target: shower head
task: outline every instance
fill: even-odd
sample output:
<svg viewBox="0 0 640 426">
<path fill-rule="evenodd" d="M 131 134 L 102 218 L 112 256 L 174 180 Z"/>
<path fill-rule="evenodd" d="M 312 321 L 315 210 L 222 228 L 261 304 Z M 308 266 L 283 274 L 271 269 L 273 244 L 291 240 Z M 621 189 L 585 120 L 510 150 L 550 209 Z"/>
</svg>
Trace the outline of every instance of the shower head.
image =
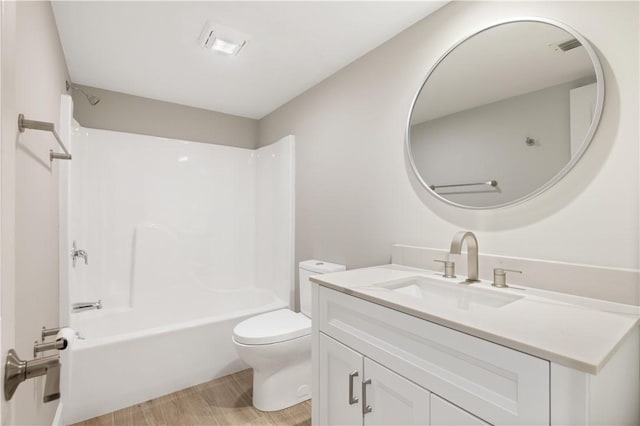
<svg viewBox="0 0 640 426">
<path fill-rule="evenodd" d="M 66 81 L 66 88 L 67 92 L 71 89 L 80 91 L 87 99 L 89 103 L 93 106 L 95 106 L 99 101 L 100 103 L 100 98 L 94 95 L 90 94 L 86 92 L 80 87 L 73 84 L 68 81 Z"/>
<path fill-rule="evenodd" d="M 85 92 L 85 97 L 86 95 L 87 99 L 92 106 L 94 106 L 98 103 L 100 102 L 100 98 L 94 95 L 86 94 Z"/>
</svg>

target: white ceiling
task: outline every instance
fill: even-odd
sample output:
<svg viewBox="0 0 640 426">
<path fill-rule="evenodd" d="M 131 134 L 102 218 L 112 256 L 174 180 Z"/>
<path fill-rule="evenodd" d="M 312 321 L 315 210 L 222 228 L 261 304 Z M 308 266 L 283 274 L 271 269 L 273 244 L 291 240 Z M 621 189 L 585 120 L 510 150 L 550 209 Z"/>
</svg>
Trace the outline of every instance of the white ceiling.
<svg viewBox="0 0 640 426">
<path fill-rule="evenodd" d="M 445 4 L 447 1 L 389 1 L 329 1 L 277 2 L 220 1 L 180 2 L 147 1 L 139 2 L 53 1 L 53 10 L 72 81 L 76 83 L 246 117 L 261 118 Z M 235 58 L 201 48 L 198 39 L 207 19 L 251 36 L 251 40 Z"/>
</svg>

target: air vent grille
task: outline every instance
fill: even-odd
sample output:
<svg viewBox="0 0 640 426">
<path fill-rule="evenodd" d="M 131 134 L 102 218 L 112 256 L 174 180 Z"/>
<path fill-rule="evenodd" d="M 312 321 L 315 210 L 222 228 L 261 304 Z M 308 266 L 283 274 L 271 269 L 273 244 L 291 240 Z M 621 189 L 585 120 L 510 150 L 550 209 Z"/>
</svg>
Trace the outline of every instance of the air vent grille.
<svg viewBox="0 0 640 426">
<path fill-rule="evenodd" d="M 569 40 L 558 44 L 557 46 L 561 51 L 565 52 L 581 46 L 581 43 L 576 38 Z"/>
<path fill-rule="evenodd" d="M 214 31 L 209 29 L 205 29 L 202 34 L 201 38 L 200 38 L 202 45 L 202 47 L 207 48 L 211 48 L 212 45 L 215 38 Z"/>
<path fill-rule="evenodd" d="M 199 40 L 201 46 L 205 48 L 229 55 L 236 56 L 242 48 L 246 45 L 248 40 L 250 40 L 250 36 L 228 27 L 209 21 L 207 21 L 200 35 Z"/>
</svg>

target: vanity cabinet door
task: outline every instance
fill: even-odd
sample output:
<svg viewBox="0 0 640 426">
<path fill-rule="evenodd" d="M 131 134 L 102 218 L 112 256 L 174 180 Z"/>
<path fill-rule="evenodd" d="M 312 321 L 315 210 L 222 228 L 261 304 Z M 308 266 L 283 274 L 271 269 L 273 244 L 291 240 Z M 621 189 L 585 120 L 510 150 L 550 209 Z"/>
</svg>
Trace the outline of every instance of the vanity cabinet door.
<svg viewBox="0 0 640 426">
<path fill-rule="evenodd" d="M 546 424 L 550 423 L 550 372 L 549 362 L 464 333 L 333 290 L 321 286 L 319 290 L 318 314 L 313 313 L 320 332 L 332 337 L 404 377 L 492 424 L 499 425 L 520 425 L 524 426 Z"/>
<path fill-rule="evenodd" d="M 431 393 L 430 420 L 430 426 L 488 426 L 489 424 L 454 405 Z"/>
<path fill-rule="evenodd" d="M 369 406 L 371 411 L 364 414 L 364 425 L 429 425 L 429 416 L 430 392 L 418 386 L 407 379 L 395 373 L 370 359 L 364 358 L 363 396 L 362 403 L 365 408 Z"/>
<path fill-rule="evenodd" d="M 362 379 L 363 375 L 363 356 L 344 345 L 325 335 L 320 332 L 318 349 L 319 361 L 319 387 L 320 391 L 319 400 L 319 424 L 326 425 L 363 425 L 361 402 Z"/>
</svg>

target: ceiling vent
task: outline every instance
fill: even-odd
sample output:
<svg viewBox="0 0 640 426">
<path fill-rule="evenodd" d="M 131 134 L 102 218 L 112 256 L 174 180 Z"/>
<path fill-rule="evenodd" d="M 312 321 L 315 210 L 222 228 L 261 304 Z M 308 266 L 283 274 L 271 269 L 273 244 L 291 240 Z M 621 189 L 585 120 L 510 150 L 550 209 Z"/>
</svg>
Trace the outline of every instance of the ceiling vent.
<svg viewBox="0 0 640 426">
<path fill-rule="evenodd" d="M 227 27 L 207 21 L 200 36 L 199 40 L 202 47 L 216 51 L 231 56 L 236 56 L 251 38 L 248 35 Z"/>
<path fill-rule="evenodd" d="M 560 43 L 550 45 L 551 48 L 556 51 L 561 52 L 566 52 L 581 46 L 582 45 L 576 38 Z"/>
</svg>

